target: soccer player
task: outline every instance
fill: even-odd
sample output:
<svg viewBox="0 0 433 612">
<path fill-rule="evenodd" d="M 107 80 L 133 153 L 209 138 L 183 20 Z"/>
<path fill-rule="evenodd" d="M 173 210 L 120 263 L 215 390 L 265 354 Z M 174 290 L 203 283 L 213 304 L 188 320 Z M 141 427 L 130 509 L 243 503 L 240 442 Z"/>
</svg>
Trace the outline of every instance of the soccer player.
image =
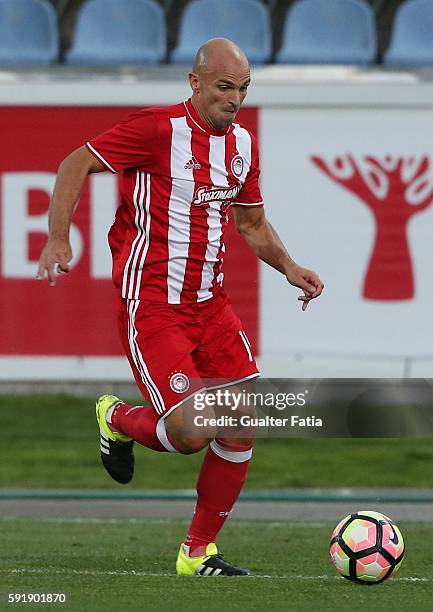
<svg viewBox="0 0 433 612">
<path fill-rule="evenodd" d="M 199 48 L 189 80 L 193 97 L 174 106 L 143 109 L 71 153 L 60 165 L 49 213 L 49 236 L 40 258 L 38 279 L 47 276 L 51 285 L 55 285 L 55 272 L 68 272 L 72 255 L 69 239 L 70 220 L 87 174 L 109 170 L 120 175 L 121 203 L 108 237 L 113 257 L 113 280 L 119 291 L 118 318 L 121 338 L 138 386 L 147 403 L 143 406 L 129 406 L 111 394 L 100 397 L 96 405 L 102 463 L 117 483 L 130 482 L 134 466 L 133 447 L 134 441 L 158 452 L 193 453 L 207 447 L 197 484 L 197 503 L 186 540 L 181 544 L 175 568 L 180 575 L 249 575 L 249 571 L 227 562 L 218 552 L 215 541 L 244 484 L 252 453 L 252 437 L 215 438 L 194 434 L 184 428 L 185 417 L 193 411 L 194 394 L 203 390 L 205 379 L 224 379 L 235 385 L 259 376 L 247 337 L 222 288 L 224 243 L 228 207 L 232 208 L 236 228 L 259 258 L 282 273 L 290 284 L 301 289 L 302 311 L 323 292 L 323 284 L 317 274 L 293 262 L 265 215 L 259 185 L 259 150 L 251 133 L 234 121 L 251 82 L 248 61 L 241 49 L 228 39 L 212 39 Z"/>
</svg>

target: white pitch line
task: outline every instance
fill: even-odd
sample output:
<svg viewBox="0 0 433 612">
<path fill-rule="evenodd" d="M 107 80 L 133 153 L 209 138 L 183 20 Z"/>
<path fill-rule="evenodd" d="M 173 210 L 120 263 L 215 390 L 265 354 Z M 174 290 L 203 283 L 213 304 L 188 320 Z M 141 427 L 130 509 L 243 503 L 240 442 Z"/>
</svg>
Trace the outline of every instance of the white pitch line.
<svg viewBox="0 0 433 612">
<path fill-rule="evenodd" d="M 169 518 L 154 519 L 140 518 L 116 518 L 84 517 L 71 517 L 67 518 L 57 517 L 38 517 L 36 518 L 31 518 L 32 521 L 63 524 L 68 524 L 72 523 L 81 524 L 98 524 L 103 523 L 124 525 L 125 523 L 136 524 L 150 523 L 155 524 L 164 524 L 171 523 L 173 519 Z M 258 522 L 263 523 L 265 527 L 276 528 L 329 528 L 334 525 L 332 522 L 294 521 L 269 521 L 265 519 L 258 519 Z M 253 520 L 247 519 L 239 519 L 233 518 L 232 523 L 238 528 L 251 528 Z M 0 517 L 0 522 L 17 521 L 28 520 L 28 516 L 19 518 L 5 516 L 7 517 Z M 190 524 L 190 519 L 176 519 L 176 522 Z"/>
<path fill-rule="evenodd" d="M 104 518 L 96 517 L 70 517 L 66 518 L 60 517 L 36 517 L 38 518 L 28 517 L 5 516 L 0 518 L 0 522 L 25 521 L 33 521 L 45 523 L 72 524 L 98 524 L 102 523 L 113 524 L 123 524 L 128 523 L 132 524 L 147 523 L 165 524 L 171 521 L 171 519 L 154 519 L 134 518 L 132 517 L 123 519 L 119 518 L 112 518 L 108 517 Z M 189 519 L 179 519 L 179 521 L 187 523 Z"/>
<path fill-rule="evenodd" d="M 142 518 L 136 518 L 132 517 L 128 518 L 112 518 L 108 517 L 104 518 L 98 517 L 70 517 L 66 518 L 62 517 L 28 517 L 2 516 L 0 518 L 0 522 L 8 522 L 17 521 L 21 522 L 26 521 L 31 521 L 47 523 L 51 523 L 68 524 L 72 523 L 85 524 L 97 524 L 101 523 L 116 524 L 123 524 L 127 523 L 138 524 L 146 523 L 159 524 L 166 524 L 172 522 L 173 519 L 169 518 L 152 519 Z M 176 519 L 176 522 L 189 524 L 191 522 L 190 519 Z"/>
<path fill-rule="evenodd" d="M 132 570 L 85 570 L 65 569 L 47 568 L 43 569 L 31 568 L 17 568 L 13 569 L 0 569 L 0 574 L 34 574 L 57 575 L 70 575 L 97 576 L 156 577 L 173 577 L 177 578 L 177 575 L 173 573 L 156 572 L 143 572 Z M 249 578 L 270 579 L 281 579 L 294 581 L 339 580 L 343 580 L 342 577 L 335 575 L 319 575 L 315 576 L 293 575 L 259 575 L 251 575 Z M 433 577 L 399 577 L 397 578 L 391 578 L 392 582 L 396 581 L 409 582 L 433 582 Z"/>
</svg>

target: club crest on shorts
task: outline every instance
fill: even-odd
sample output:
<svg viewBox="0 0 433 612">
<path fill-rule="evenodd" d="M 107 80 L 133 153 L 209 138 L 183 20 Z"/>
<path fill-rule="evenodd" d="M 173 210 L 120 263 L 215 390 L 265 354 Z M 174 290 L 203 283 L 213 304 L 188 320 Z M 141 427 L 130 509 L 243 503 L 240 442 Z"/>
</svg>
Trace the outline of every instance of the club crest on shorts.
<svg viewBox="0 0 433 612">
<path fill-rule="evenodd" d="M 237 155 L 232 159 L 231 164 L 231 169 L 234 175 L 239 178 L 242 174 L 243 172 L 244 162 L 243 158 L 239 155 Z"/>
<path fill-rule="evenodd" d="M 170 388 L 175 392 L 180 394 L 185 392 L 189 389 L 190 385 L 190 381 L 188 377 L 184 373 L 180 372 L 176 372 L 171 375 L 170 380 Z"/>
</svg>

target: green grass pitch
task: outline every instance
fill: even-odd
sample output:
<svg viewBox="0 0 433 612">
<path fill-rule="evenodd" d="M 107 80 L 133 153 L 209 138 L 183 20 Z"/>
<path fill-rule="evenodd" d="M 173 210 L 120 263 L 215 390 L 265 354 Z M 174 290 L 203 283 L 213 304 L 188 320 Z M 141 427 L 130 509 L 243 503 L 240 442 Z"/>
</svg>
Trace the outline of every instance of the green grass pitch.
<svg viewBox="0 0 433 612">
<path fill-rule="evenodd" d="M 177 550 L 187 528 L 188 521 L 126 520 L 82 520 L 15 519 L 0 517 L 0 609 L 61 609 L 86 612 L 109 612 L 150 611 L 161 612 L 300 611 L 421 611 L 433 610 L 433 524 L 401 523 L 407 554 L 400 571 L 395 578 L 380 585 L 368 587 L 351 583 L 338 576 L 329 560 L 328 543 L 334 524 L 252 521 L 228 521 L 218 540 L 220 549 L 230 561 L 251 568 L 255 577 L 210 579 L 179 577 L 173 572 Z M 100 466 L 98 436 L 94 415 L 94 398 L 81 399 L 65 396 L 0 396 L 3 448 L 7 469 L 1 470 L 0 488 L 118 488 Z M 249 475 L 247 488 L 324 487 L 432 487 L 433 449 L 430 439 L 311 439 L 281 440 L 258 440 Z M 133 482 L 125 488 L 194 488 L 202 457 L 154 453 L 137 447 L 137 469 Z M 6 592 L 65 592 L 69 598 L 66 605 L 14 606 L 5 603 Z"/>
<path fill-rule="evenodd" d="M 0 524 L 1 533 L 0 581 L 3 600 L 2 609 L 22 609 L 30 606 L 9 606 L 3 602 L 7 592 L 45 592 L 66 593 L 68 600 L 66 605 L 45 605 L 43 609 L 64 609 L 78 611 L 156 611 L 160 612 L 231 611 L 343 610 L 386 611 L 431 610 L 433 579 L 433 524 L 402 524 L 401 528 L 406 541 L 407 555 L 396 577 L 380 585 L 366 586 L 351 583 L 338 576 L 330 563 L 328 552 L 329 535 L 335 525 L 255 521 L 232 521 L 226 525 L 219 540 L 220 548 L 229 560 L 250 567 L 256 576 L 245 578 L 221 578 L 177 577 L 173 571 L 178 546 L 188 524 L 184 521 L 88 520 L 27 520 L 1 519 Z"/>
<path fill-rule="evenodd" d="M 117 488 L 101 466 L 99 456 L 99 437 L 94 414 L 95 397 L 86 399 L 55 395 L 51 396 L 0 396 L 0 407 L 3 450 L 8 459 L 8 469 L 1 472 L 0 487 L 17 488 Z M 430 439 L 408 439 L 257 439 L 246 488 L 327 487 L 433 487 L 433 446 Z M 168 453 L 158 453 L 137 447 L 136 456 L 137 465 L 134 480 L 125 488 L 144 489 L 194 488 L 197 475 L 202 459 L 202 453 L 186 456 Z"/>
</svg>

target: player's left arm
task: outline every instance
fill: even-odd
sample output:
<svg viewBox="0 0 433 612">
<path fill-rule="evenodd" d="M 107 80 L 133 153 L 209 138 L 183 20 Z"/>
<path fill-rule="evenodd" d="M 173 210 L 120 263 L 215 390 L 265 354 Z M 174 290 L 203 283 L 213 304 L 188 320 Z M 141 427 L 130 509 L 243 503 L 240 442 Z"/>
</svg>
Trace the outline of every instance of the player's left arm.
<svg viewBox="0 0 433 612">
<path fill-rule="evenodd" d="M 300 266 L 291 258 L 277 233 L 267 219 L 262 207 L 239 206 L 232 206 L 232 209 L 237 230 L 241 234 L 255 254 L 263 261 L 285 275 L 289 283 L 303 290 L 304 295 L 297 297 L 302 303 L 302 310 L 305 311 L 310 301 L 320 296 L 324 287 L 323 283 L 315 272 Z"/>
</svg>

